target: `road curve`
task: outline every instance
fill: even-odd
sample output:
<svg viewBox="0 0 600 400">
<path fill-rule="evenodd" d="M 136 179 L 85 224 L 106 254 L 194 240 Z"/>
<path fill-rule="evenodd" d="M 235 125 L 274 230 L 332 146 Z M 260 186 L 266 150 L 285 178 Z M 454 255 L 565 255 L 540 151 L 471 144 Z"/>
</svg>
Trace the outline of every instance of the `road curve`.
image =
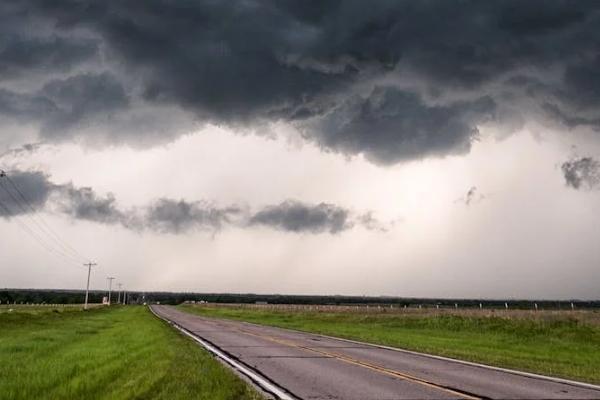
<svg viewBox="0 0 600 400">
<path fill-rule="evenodd" d="M 280 388 L 291 398 L 316 400 L 325 399 L 363 400 L 440 399 L 600 399 L 600 389 L 527 376 L 411 353 L 402 352 L 361 343 L 345 341 L 313 334 L 257 325 L 243 322 L 206 318 L 180 311 L 172 306 L 151 306 L 154 313 L 175 325 L 206 345 L 212 346 L 227 357 Z"/>
</svg>

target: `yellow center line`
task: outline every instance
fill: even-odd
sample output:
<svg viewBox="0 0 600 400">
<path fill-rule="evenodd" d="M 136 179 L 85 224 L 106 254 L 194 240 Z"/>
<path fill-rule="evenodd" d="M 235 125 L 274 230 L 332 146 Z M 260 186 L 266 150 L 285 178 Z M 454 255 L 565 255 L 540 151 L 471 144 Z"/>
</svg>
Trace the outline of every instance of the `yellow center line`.
<svg viewBox="0 0 600 400">
<path fill-rule="evenodd" d="M 457 391 L 411 375 L 388 368 L 357 359 L 344 355 L 332 352 L 321 350 L 298 344 L 288 340 L 277 338 L 267 335 L 259 334 L 243 329 L 236 328 L 239 332 L 249 335 L 257 337 L 276 343 L 309 351 L 330 357 L 355 365 L 359 366 L 381 373 L 402 379 L 408 381 L 456 395 L 464 399 L 473 400 L 481 400 L 481 398 L 472 395 Z"/>
</svg>

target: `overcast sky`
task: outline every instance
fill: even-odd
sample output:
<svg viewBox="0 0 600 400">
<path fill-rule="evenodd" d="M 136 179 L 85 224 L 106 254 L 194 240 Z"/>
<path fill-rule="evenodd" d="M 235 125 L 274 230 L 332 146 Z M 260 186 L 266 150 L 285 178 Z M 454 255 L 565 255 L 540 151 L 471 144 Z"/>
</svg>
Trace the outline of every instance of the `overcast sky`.
<svg viewBox="0 0 600 400">
<path fill-rule="evenodd" d="M 0 179 L 0 288 L 83 288 L 87 271 L 81 264 L 89 260 L 99 263 L 92 272 L 92 287 L 103 290 L 109 274 L 131 290 L 509 298 L 600 299 L 600 3 L 583 1 L 380 1 L 367 5 L 362 1 L 147 1 L 7 0 L 0 3 L 0 166 L 8 175 Z"/>
</svg>

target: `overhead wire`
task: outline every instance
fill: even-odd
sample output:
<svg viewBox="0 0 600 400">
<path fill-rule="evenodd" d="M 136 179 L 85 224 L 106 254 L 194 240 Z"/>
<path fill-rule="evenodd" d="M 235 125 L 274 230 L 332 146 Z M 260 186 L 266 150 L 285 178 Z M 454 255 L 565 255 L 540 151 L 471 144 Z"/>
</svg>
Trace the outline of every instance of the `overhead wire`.
<svg viewBox="0 0 600 400">
<path fill-rule="evenodd" d="M 39 221 L 34 218 L 31 213 L 36 216 L 39 212 L 27 199 L 23 193 L 9 176 L 2 170 L 0 170 L 0 185 L 12 200 L 29 219 L 33 222 L 33 226 L 37 228 L 37 231 L 23 221 L 17 218 L 18 213 L 14 212 L 5 204 L 0 201 L 0 208 L 3 209 L 7 216 L 13 217 L 21 229 L 33 238 L 38 244 L 49 252 L 81 267 L 83 261 L 88 261 L 88 258 L 84 256 L 63 240 L 59 236 L 42 217 L 38 215 Z M 5 179 L 10 183 L 14 190 L 18 193 L 22 200 L 19 200 L 3 182 Z M 23 204 L 27 205 L 26 208 Z"/>
<path fill-rule="evenodd" d="M 51 247 L 30 228 L 29 226 L 19 219 L 17 215 L 8 207 L 0 200 L 0 208 L 5 212 L 5 216 L 11 217 L 23 231 L 33 238 L 36 243 L 47 251 L 54 256 L 62 259 L 61 261 L 65 260 L 74 265 L 81 266 L 81 263 L 78 262 L 57 251 Z"/>
<path fill-rule="evenodd" d="M 45 247 L 52 249 L 53 252 L 60 254 L 60 255 L 73 261 L 80 262 L 80 260 L 72 255 L 69 254 L 60 248 L 60 246 L 57 246 L 47 239 L 48 235 L 44 230 L 40 228 L 40 225 L 18 201 L 10 191 L 0 182 L 0 186 L 7 192 L 14 202 L 18 205 L 22 212 L 27 218 L 33 222 L 33 227 L 29 226 L 22 220 L 20 224 L 26 226 L 29 231 L 35 234 L 36 238 L 41 242 L 44 243 Z M 19 215 L 11 210 L 9 216 Z M 44 239 L 44 233 L 47 236 Z M 37 230 L 35 229 L 37 226 Z"/>
<path fill-rule="evenodd" d="M 41 215 L 38 209 L 36 209 L 14 182 L 9 175 L 5 172 L 3 176 L 17 193 L 27 207 L 33 214 L 31 218 L 45 234 L 55 242 L 58 246 L 62 248 L 63 252 L 70 253 L 76 258 L 78 258 L 82 261 L 88 261 L 88 258 L 84 256 L 78 251 L 70 245 L 57 234 L 45 220 Z M 39 222 L 33 217 L 34 216 L 39 219 Z M 0 178 L 0 185 L 2 180 Z M 24 209 L 21 204 L 20 207 Z"/>
</svg>

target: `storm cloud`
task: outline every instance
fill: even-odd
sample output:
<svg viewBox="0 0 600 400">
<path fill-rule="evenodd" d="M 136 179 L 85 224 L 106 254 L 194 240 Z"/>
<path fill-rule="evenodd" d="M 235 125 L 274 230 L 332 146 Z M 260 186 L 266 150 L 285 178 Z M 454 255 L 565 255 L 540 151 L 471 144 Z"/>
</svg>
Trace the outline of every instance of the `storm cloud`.
<svg viewBox="0 0 600 400">
<path fill-rule="evenodd" d="M 30 93 L 18 93 L 0 88 L 0 115 L 24 123 L 38 122 L 42 136 L 47 140 L 60 139 L 56 136 L 68 134 L 75 128 L 81 128 L 91 124 L 101 124 L 114 113 L 127 107 L 128 100 L 123 88 L 113 75 L 106 73 L 100 74 L 82 74 L 63 79 L 52 80 L 44 85 L 40 90 Z"/>
<path fill-rule="evenodd" d="M 49 71 L 68 72 L 75 66 L 95 55 L 97 51 L 97 44 L 94 40 L 76 39 L 55 36 L 51 37 L 44 37 L 28 38 L 14 32 L 9 32 L 9 40 L 5 35 L 0 41 L 0 81 L 19 78 L 39 74 L 45 74 Z"/>
<path fill-rule="evenodd" d="M 149 0 L 145 1 L 97 2 L 81 0 L 9 0 L 0 5 L 3 36 L 0 71 L 6 71 L 0 86 L 0 119 L 25 124 L 37 123 L 39 141 L 62 141 L 77 137 L 87 142 L 151 145 L 168 141 L 200 124 L 211 123 L 240 127 L 267 122 L 284 121 L 298 128 L 304 138 L 326 150 L 351 155 L 362 154 L 373 163 L 388 165 L 406 160 L 467 153 L 482 123 L 490 123 L 514 128 L 518 123 L 550 116 L 563 126 L 600 128 L 600 84 L 597 49 L 600 44 L 600 4 L 590 1 L 529 1 L 448 1 L 428 2 L 380 1 L 366 7 L 363 1 L 245 1 L 233 2 Z M 27 90 L 14 90 L 13 81 L 31 77 Z M 168 116 L 169 125 L 151 115 Z"/>
<path fill-rule="evenodd" d="M 387 88 L 377 87 L 365 99 L 358 96 L 349 100 L 320 120 L 314 130 L 314 138 L 321 146 L 347 154 L 364 153 L 367 159 L 379 164 L 392 164 L 402 160 L 411 159 L 417 154 L 424 156 L 468 153 L 472 141 L 478 136 L 477 123 L 492 117 L 495 105 L 491 99 L 483 98 L 473 102 L 455 104 L 448 106 L 429 106 L 413 93 Z"/>
</svg>

